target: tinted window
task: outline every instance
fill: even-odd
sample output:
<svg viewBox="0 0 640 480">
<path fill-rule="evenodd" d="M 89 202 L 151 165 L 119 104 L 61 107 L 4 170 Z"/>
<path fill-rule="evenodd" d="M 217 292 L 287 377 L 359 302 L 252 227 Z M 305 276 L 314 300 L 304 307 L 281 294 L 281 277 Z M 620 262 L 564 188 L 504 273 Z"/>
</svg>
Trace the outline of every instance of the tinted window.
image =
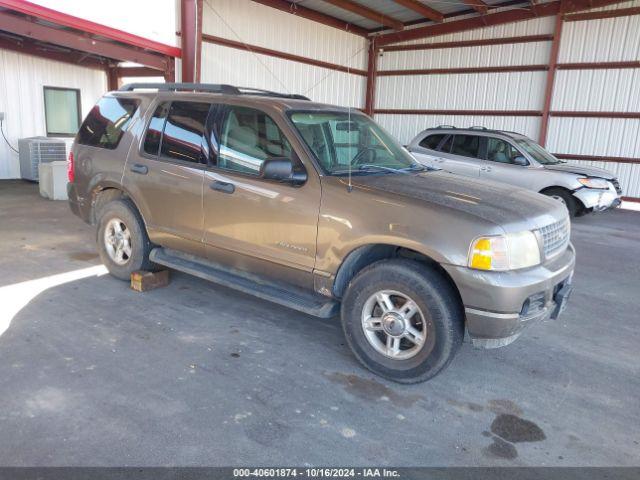
<svg viewBox="0 0 640 480">
<path fill-rule="evenodd" d="M 207 103 L 183 102 L 173 102 L 168 113 L 163 132 L 161 146 L 161 155 L 175 159 L 192 162 L 206 162 L 203 152 L 203 138 L 207 116 L 211 105 Z"/>
<path fill-rule="evenodd" d="M 442 145 L 439 151 L 447 153 L 450 153 L 453 141 L 453 135 L 450 135 Z"/>
<path fill-rule="evenodd" d="M 146 135 L 144 145 L 144 151 L 152 155 L 157 156 L 159 150 L 164 124 L 169 108 L 169 102 L 158 106 L 155 111 L 153 116 L 149 124 Z"/>
<path fill-rule="evenodd" d="M 513 163 L 513 159 L 520 154 L 510 143 L 496 138 L 489 138 L 487 146 L 487 159 L 491 161 L 502 163 Z"/>
<path fill-rule="evenodd" d="M 246 173 L 258 174 L 262 164 L 267 158 L 282 157 L 291 158 L 292 154 L 291 145 L 281 130 L 269 116 L 262 112 L 251 108 L 243 107 L 230 107 L 222 126 L 218 166 L 228 169 Z"/>
<path fill-rule="evenodd" d="M 454 138 L 451 153 L 457 155 L 475 158 L 478 158 L 479 154 L 480 137 L 472 135 L 455 135 Z"/>
<path fill-rule="evenodd" d="M 111 97 L 103 97 L 93 108 L 81 126 L 76 139 L 77 143 L 97 147 L 109 149 L 115 149 L 118 145 L 132 118 L 139 104 L 139 100 Z"/>
<path fill-rule="evenodd" d="M 445 134 L 438 134 L 436 135 L 432 135 L 428 136 L 422 140 L 419 144 L 421 147 L 429 149 L 436 150 L 438 146 L 445 136 Z"/>
</svg>

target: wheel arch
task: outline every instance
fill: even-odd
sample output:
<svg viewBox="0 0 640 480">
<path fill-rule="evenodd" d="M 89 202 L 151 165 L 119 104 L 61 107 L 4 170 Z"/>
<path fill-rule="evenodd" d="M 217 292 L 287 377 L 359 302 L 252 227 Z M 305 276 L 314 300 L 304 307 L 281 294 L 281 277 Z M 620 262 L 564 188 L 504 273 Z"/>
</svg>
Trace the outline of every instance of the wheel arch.
<svg viewBox="0 0 640 480">
<path fill-rule="evenodd" d="M 461 305 L 462 299 L 458 287 L 450 276 L 440 263 L 428 255 L 410 248 L 392 244 L 386 244 L 379 243 L 375 244 L 369 244 L 360 246 L 351 251 L 345 258 L 338 270 L 334 279 L 332 292 L 335 297 L 340 299 L 344 294 L 351 280 L 361 271 L 366 267 L 377 261 L 396 258 L 406 258 L 415 261 L 436 271 L 450 284 L 456 293 Z"/>
<path fill-rule="evenodd" d="M 97 213 L 102 207 L 113 200 L 124 199 L 130 202 L 142 219 L 146 227 L 146 222 L 142 213 L 135 200 L 126 188 L 125 188 L 119 183 L 106 181 L 96 184 L 91 191 L 91 209 L 90 216 L 91 224 L 96 225 L 98 220 Z"/>
</svg>

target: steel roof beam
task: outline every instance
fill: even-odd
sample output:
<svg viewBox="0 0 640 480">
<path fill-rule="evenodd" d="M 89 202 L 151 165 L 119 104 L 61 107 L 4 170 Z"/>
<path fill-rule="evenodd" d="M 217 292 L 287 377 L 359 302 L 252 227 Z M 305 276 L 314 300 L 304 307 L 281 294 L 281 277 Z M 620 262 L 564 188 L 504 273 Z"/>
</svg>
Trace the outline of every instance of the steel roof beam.
<svg viewBox="0 0 640 480">
<path fill-rule="evenodd" d="M 399 31 L 404 29 L 404 24 L 401 22 L 382 13 L 350 0 L 324 0 L 325 2 L 347 11 L 376 22 L 395 30 Z"/>
<path fill-rule="evenodd" d="M 393 0 L 394 2 L 419 14 L 426 18 L 435 22 L 444 22 L 444 15 L 440 12 L 422 3 L 417 0 Z"/>
<path fill-rule="evenodd" d="M 395 32 L 379 36 L 376 43 L 380 47 L 395 43 L 470 30 L 485 27 L 505 24 L 541 17 L 552 16 L 558 14 L 560 10 L 560 1 L 536 4 L 535 11 L 528 9 L 513 9 L 446 22 L 439 24 L 416 28 L 399 32 Z M 621 0 L 573 0 L 566 12 L 572 12 L 621 3 Z"/>
<path fill-rule="evenodd" d="M 78 33 L 46 26 L 26 20 L 18 16 L 4 12 L 0 12 L 0 29 L 15 34 L 29 38 L 108 58 L 137 63 L 164 71 L 168 68 L 168 57 L 145 52 L 110 42 L 96 39 Z"/>
</svg>

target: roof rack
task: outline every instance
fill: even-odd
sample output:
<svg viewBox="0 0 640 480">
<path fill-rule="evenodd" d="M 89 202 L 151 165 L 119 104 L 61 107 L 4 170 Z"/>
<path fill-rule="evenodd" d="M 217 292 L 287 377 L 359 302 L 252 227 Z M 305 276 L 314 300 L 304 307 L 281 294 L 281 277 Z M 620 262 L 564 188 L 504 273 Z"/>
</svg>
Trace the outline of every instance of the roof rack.
<svg viewBox="0 0 640 480">
<path fill-rule="evenodd" d="M 118 91 L 131 91 L 141 89 L 154 89 L 160 91 L 188 91 L 201 92 L 218 93 L 230 95 L 252 95 L 265 96 L 279 98 L 285 98 L 305 100 L 310 100 L 309 98 L 298 94 L 286 94 L 247 87 L 237 87 L 232 85 L 224 84 L 190 83 L 146 83 L 131 83 L 123 85 Z"/>
</svg>

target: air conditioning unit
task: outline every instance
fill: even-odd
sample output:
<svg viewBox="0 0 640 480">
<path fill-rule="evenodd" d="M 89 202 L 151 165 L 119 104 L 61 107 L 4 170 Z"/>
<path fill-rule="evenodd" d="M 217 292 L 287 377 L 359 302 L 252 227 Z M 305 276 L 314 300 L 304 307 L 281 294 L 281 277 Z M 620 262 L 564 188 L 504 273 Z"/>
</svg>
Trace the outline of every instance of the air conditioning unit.
<svg viewBox="0 0 640 480">
<path fill-rule="evenodd" d="M 55 161 L 66 161 L 69 147 L 69 142 L 64 140 L 44 137 L 31 137 L 29 138 L 23 138 L 18 140 L 19 152 L 20 174 L 23 179 L 34 181 L 38 181 L 38 167 L 40 163 L 49 163 Z"/>
</svg>

